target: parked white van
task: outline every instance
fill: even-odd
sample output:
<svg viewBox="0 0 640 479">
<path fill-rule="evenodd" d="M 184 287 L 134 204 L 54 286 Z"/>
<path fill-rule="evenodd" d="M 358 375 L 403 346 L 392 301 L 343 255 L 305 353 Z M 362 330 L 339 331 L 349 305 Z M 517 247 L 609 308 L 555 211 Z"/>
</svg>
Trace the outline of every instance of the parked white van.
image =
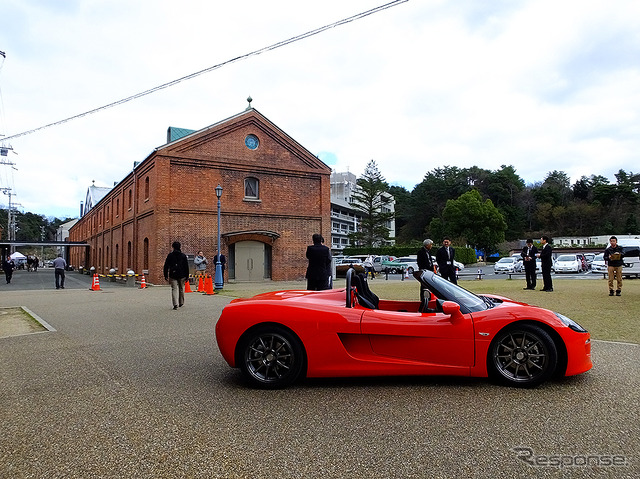
<svg viewBox="0 0 640 479">
<path fill-rule="evenodd" d="M 625 255 L 624 258 L 623 276 L 628 278 L 632 276 L 640 277 L 640 239 L 618 239 L 618 245 L 622 246 Z"/>
</svg>

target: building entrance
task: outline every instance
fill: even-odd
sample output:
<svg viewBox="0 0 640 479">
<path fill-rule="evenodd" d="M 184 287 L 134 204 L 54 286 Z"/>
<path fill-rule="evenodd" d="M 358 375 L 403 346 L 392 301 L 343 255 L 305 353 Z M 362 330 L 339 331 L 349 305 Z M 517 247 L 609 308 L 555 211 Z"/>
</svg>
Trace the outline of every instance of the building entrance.
<svg viewBox="0 0 640 479">
<path fill-rule="evenodd" d="M 261 281 L 270 276 L 265 272 L 265 244 L 257 241 L 242 241 L 235 244 L 235 258 L 234 262 L 235 270 L 235 279 L 238 281 Z"/>
</svg>

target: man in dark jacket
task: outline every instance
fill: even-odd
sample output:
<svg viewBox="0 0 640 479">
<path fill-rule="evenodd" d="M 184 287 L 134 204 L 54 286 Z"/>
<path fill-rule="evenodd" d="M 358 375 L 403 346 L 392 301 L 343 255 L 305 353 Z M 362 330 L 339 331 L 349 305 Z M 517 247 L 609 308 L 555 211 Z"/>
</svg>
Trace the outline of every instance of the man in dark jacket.
<svg viewBox="0 0 640 479">
<path fill-rule="evenodd" d="M 11 283 L 12 275 L 15 268 L 15 266 L 13 260 L 8 256 L 3 260 L 2 267 L 3 271 L 4 271 L 6 278 L 6 282 L 7 284 Z"/>
<path fill-rule="evenodd" d="M 551 275 L 551 271 L 553 263 L 552 248 L 549 242 L 548 236 L 544 235 L 541 238 L 541 244 L 542 246 L 538 256 L 541 260 L 541 267 L 543 279 L 543 287 L 540 291 L 553 292 L 553 285 Z"/>
<path fill-rule="evenodd" d="M 526 279 L 526 287 L 523 289 L 530 290 L 535 290 L 536 286 L 536 261 L 538 250 L 531 239 L 527 239 L 526 244 L 523 248 L 521 255 L 523 261 Z"/>
<path fill-rule="evenodd" d="M 423 242 L 423 247 L 417 253 L 417 265 L 420 270 L 426 270 L 434 272 L 434 263 L 433 258 L 431 255 L 431 250 L 434 242 L 430 239 L 425 239 Z"/>
<path fill-rule="evenodd" d="M 308 246 L 306 252 L 306 257 L 309 261 L 306 273 L 307 285 L 307 290 L 325 290 L 330 288 L 331 266 L 331 253 L 328 247 L 322 244 L 325 239 L 319 234 L 312 235 L 313 245 Z"/>
<path fill-rule="evenodd" d="M 456 269 L 454 263 L 455 249 L 449 245 L 451 244 L 450 238 L 446 237 L 443 240 L 443 246 L 439 248 L 436 254 L 436 262 L 437 262 L 440 275 L 454 284 L 457 284 Z"/>
<path fill-rule="evenodd" d="M 622 274 L 624 253 L 622 247 L 617 244 L 617 237 L 613 235 L 610 239 L 610 245 L 605 250 L 603 258 L 608 267 L 608 277 L 609 295 L 613 297 L 614 293 L 613 286 L 615 276 L 617 288 L 615 293 L 617 296 L 621 296 L 622 281 Z"/>
<path fill-rule="evenodd" d="M 173 251 L 169 253 L 165 261 L 163 270 L 164 274 L 164 278 L 170 282 L 173 308 L 175 311 L 178 307 L 182 307 L 184 303 L 184 293 L 185 283 L 189 274 L 189 268 L 187 258 L 185 254 L 181 252 L 181 244 L 176 240 L 172 245 Z"/>
</svg>

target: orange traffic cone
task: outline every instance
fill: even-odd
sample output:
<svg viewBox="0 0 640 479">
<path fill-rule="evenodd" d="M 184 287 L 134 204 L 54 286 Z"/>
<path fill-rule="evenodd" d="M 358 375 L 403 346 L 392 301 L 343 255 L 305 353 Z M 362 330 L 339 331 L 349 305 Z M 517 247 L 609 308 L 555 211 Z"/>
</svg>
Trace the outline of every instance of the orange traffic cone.
<svg viewBox="0 0 640 479">
<path fill-rule="evenodd" d="M 197 289 L 196 291 L 199 292 L 204 292 L 204 287 L 202 274 L 201 276 L 200 274 Z"/>
<path fill-rule="evenodd" d="M 145 289 L 147 287 L 146 284 L 146 280 L 144 274 L 143 274 L 141 278 L 141 282 L 140 289 Z"/>
<path fill-rule="evenodd" d="M 187 293 L 191 293 L 193 292 L 190 287 L 190 281 L 188 277 L 185 282 L 185 288 L 184 292 Z"/>
<path fill-rule="evenodd" d="M 210 275 L 207 275 L 205 282 L 204 290 L 204 294 L 209 295 L 211 295 L 215 294 L 213 288 L 213 283 L 212 279 Z"/>
<path fill-rule="evenodd" d="M 100 291 L 99 280 L 98 274 L 94 274 L 93 279 L 92 285 L 90 289 L 92 291 Z"/>
</svg>

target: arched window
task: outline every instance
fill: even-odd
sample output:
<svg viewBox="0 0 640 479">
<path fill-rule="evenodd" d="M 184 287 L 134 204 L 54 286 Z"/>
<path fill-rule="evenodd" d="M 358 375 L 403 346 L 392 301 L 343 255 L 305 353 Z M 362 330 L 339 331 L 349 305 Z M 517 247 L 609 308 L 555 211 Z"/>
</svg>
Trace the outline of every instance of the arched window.
<svg viewBox="0 0 640 479">
<path fill-rule="evenodd" d="M 131 210 L 132 208 L 132 192 L 131 188 L 128 192 L 128 209 Z"/>
<path fill-rule="evenodd" d="M 250 199 L 259 199 L 259 180 L 254 177 L 247 177 L 245 180 L 244 197 Z"/>
<path fill-rule="evenodd" d="M 149 199 L 150 189 L 150 181 L 148 175 L 145 179 L 144 194 L 145 192 L 145 199 Z"/>
<path fill-rule="evenodd" d="M 132 263 L 132 244 L 130 240 L 127 245 L 127 268 L 129 269 L 133 268 L 134 265 Z"/>
</svg>

